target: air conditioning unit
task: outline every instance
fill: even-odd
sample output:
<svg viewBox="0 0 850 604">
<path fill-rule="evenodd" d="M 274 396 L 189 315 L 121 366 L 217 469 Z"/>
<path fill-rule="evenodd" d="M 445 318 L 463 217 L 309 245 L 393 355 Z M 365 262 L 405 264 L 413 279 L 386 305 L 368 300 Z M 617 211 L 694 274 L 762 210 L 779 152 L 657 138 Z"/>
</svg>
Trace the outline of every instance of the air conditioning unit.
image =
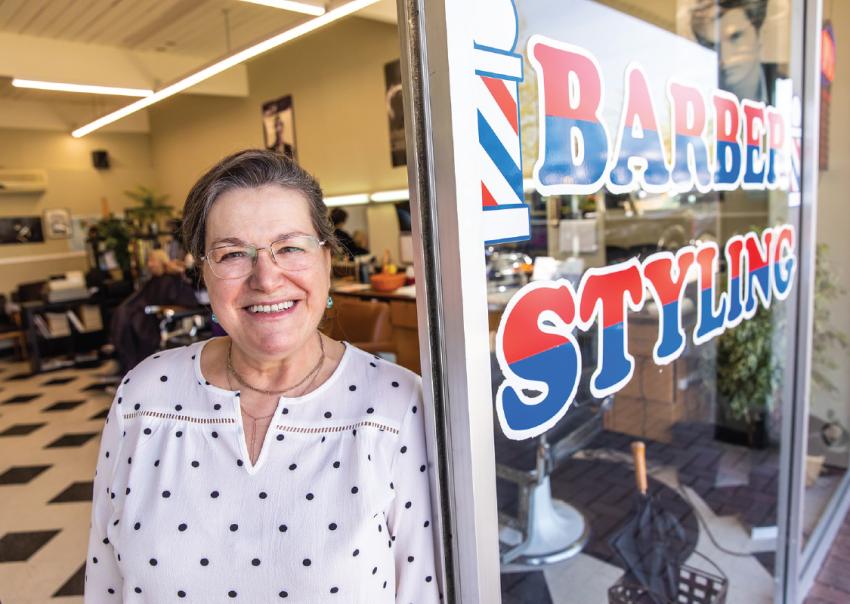
<svg viewBox="0 0 850 604">
<path fill-rule="evenodd" d="M 40 193 L 46 191 L 47 185 L 47 174 L 45 170 L 33 169 L 0 169 L 0 194 L 29 194 Z"/>
</svg>

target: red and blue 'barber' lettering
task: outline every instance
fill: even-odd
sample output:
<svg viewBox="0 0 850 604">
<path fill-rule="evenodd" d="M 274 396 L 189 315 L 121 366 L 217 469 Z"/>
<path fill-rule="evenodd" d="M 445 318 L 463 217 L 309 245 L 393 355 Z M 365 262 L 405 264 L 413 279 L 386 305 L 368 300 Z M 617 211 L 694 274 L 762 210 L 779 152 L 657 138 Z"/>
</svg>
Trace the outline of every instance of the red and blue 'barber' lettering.
<svg viewBox="0 0 850 604">
<path fill-rule="evenodd" d="M 703 137 L 706 126 L 706 109 L 704 99 L 698 88 L 674 82 L 670 82 L 669 91 L 674 125 L 672 179 L 677 190 L 684 191 L 690 190 L 694 185 L 701 191 L 708 190 L 711 184 L 712 176 L 709 166 L 707 145 Z M 693 162 L 689 161 L 689 156 L 693 157 Z"/>
<path fill-rule="evenodd" d="M 614 393 L 628 382 L 634 372 L 634 358 L 627 351 L 627 335 L 626 306 L 636 310 L 642 306 L 644 290 L 641 273 L 637 260 L 633 258 L 626 262 L 599 269 L 591 268 L 583 275 L 578 295 L 580 301 L 579 313 L 581 329 L 589 329 L 598 316 L 598 366 L 591 378 L 591 392 L 597 399 Z"/>
<path fill-rule="evenodd" d="M 604 179 L 609 153 L 609 141 L 606 129 L 599 116 L 602 91 L 602 82 L 599 70 L 592 59 L 583 52 L 569 50 L 569 45 L 554 46 L 537 37 L 529 45 L 529 53 L 536 71 L 544 108 L 543 123 L 540 135 L 541 146 L 536 175 L 543 186 L 585 186 L 589 192 Z M 577 84 L 574 90 L 570 85 L 571 73 Z M 583 153 L 577 154 L 576 146 L 581 145 Z"/>
<path fill-rule="evenodd" d="M 780 175 L 784 181 L 787 177 L 786 155 L 785 151 L 786 145 L 786 125 L 784 117 L 781 113 L 772 107 L 768 107 L 767 112 L 768 148 L 768 163 L 766 179 L 767 186 L 772 189 L 778 187 Z M 782 169 L 782 174 L 777 171 Z"/>
<path fill-rule="evenodd" d="M 631 190 L 636 173 L 629 164 L 638 160 L 646 166 L 642 173 L 644 188 L 662 188 L 669 184 L 670 173 L 667 167 L 660 135 L 645 74 L 637 65 L 631 65 L 626 74 L 626 99 L 623 120 L 614 150 L 617 160 L 609 175 L 609 182 L 616 190 Z"/>
<path fill-rule="evenodd" d="M 657 303 L 659 308 L 660 323 L 659 336 L 653 352 L 655 363 L 666 364 L 676 359 L 685 348 L 685 339 L 680 308 L 688 273 L 695 261 L 695 252 L 691 249 L 685 248 L 674 257 L 670 252 L 661 252 L 650 256 L 643 262 L 643 273 L 646 283 Z M 675 260 L 676 278 L 673 277 Z"/>
<path fill-rule="evenodd" d="M 581 364 L 580 350 L 570 333 L 576 316 L 575 296 L 568 282 L 535 282 L 519 291 L 511 301 L 502 318 L 499 330 L 499 361 L 506 378 L 497 392 L 497 408 L 506 434 L 513 438 L 525 438 L 541 433 L 553 425 L 566 412 L 574 397 L 577 389 Z M 541 394 L 530 404 L 525 402 L 518 392 L 523 387 L 516 378 L 541 383 Z M 557 334 L 541 331 L 541 321 L 554 328 L 560 327 Z M 557 327 L 552 314 L 548 317 L 543 312 L 554 313 L 563 324 Z"/>
<path fill-rule="evenodd" d="M 713 97 L 715 116 L 716 140 L 714 181 L 716 188 L 723 190 L 732 190 L 737 187 L 741 177 L 742 163 L 742 148 L 739 136 L 741 125 L 738 100 L 732 93 L 716 91 Z"/>
<path fill-rule="evenodd" d="M 760 189 L 764 187 L 766 178 L 766 168 L 764 154 L 762 147 L 762 138 L 765 133 L 765 117 L 764 104 L 746 99 L 742 102 L 742 108 L 744 115 L 745 148 L 746 150 L 745 167 L 742 184 L 743 188 Z"/>
</svg>

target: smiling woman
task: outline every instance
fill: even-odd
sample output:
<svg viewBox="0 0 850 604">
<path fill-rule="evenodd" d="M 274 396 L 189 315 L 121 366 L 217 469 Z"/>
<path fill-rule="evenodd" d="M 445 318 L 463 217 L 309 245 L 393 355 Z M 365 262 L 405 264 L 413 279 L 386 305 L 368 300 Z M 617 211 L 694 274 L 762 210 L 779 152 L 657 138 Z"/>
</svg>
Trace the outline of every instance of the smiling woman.
<svg viewBox="0 0 850 604">
<path fill-rule="evenodd" d="M 197 182 L 184 207 L 183 235 L 190 252 L 204 261 L 203 274 L 214 312 L 228 335 L 149 357 L 129 373 L 118 390 L 104 432 L 97 471 L 87 573 L 86 602 L 99 602 L 141 594 L 156 602 L 188 597 L 201 602 L 240 598 L 251 603 L 291 596 L 297 601 L 396 602 L 437 602 L 430 501 L 420 379 L 410 371 L 322 335 L 317 329 L 329 302 L 331 248 L 336 247 L 319 184 L 292 160 L 272 152 L 248 150 L 224 159 Z"/>
</svg>

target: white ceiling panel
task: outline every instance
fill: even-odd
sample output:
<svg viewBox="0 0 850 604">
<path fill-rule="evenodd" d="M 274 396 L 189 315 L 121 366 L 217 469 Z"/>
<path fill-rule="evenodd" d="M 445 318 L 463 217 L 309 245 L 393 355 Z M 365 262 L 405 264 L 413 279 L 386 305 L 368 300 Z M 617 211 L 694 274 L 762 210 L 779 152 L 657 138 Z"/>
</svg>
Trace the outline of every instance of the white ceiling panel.
<svg viewBox="0 0 850 604">
<path fill-rule="evenodd" d="M 0 32 L 37 36 L 82 43 L 113 46 L 130 50 L 168 52 L 211 58 L 225 52 L 228 30 L 231 48 L 237 48 L 306 20 L 306 16 L 296 13 L 234 0 L 0 0 Z"/>
<path fill-rule="evenodd" d="M 126 105 L 129 99 L 20 89 L 10 86 L 11 77 L 130 87 L 156 88 L 231 52 L 262 40 L 310 19 L 307 15 L 236 0 L 0 0 L 0 100 L 6 112 L 17 103 L 30 107 L 43 102 L 49 115 L 51 105 L 68 109 L 78 119 L 97 116 L 114 107 Z M 230 96 L 247 95 L 247 71 L 241 66 L 191 89 L 191 93 Z M 360 17 L 391 23 L 395 22 L 396 0 L 381 0 L 356 14 Z M 345 0 L 327 0 L 329 7 Z M 318 5 L 322 0 L 308 0 Z M 15 123 L 12 118 L 1 123 Z"/>
</svg>

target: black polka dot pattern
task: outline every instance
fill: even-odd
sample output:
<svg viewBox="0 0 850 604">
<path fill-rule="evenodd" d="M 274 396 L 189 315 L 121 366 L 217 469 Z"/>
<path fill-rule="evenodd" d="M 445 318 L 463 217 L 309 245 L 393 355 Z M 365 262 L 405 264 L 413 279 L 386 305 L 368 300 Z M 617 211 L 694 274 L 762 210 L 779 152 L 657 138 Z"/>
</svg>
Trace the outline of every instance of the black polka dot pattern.
<svg viewBox="0 0 850 604">
<path fill-rule="evenodd" d="M 140 363 L 122 383 L 106 421 L 95 479 L 92 524 L 85 588 L 94 600 L 119 601 L 123 598 L 150 601 L 225 601 L 248 602 L 326 600 L 345 602 L 371 596 L 373 600 L 437 604 L 441 602 L 436 579 L 426 452 L 420 390 L 415 376 L 393 364 L 348 347 L 346 363 L 310 401 L 290 397 L 271 418 L 268 434 L 259 434 L 263 453 L 254 463 L 239 412 L 239 393 L 224 393 L 201 376 L 200 344 L 160 353 Z M 377 500 L 387 501 L 386 508 L 365 510 Z"/>
</svg>

